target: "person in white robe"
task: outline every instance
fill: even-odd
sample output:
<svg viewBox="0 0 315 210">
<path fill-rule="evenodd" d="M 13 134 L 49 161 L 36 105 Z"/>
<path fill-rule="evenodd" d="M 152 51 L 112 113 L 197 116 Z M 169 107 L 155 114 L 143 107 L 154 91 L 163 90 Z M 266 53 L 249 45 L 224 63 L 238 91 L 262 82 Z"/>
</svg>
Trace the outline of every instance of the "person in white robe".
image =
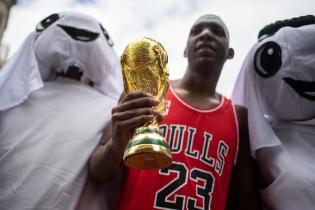
<svg viewBox="0 0 315 210">
<path fill-rule="evenodd" d="M 267 209 L 278 210 L 315 210 L 315 204 L 315 77 L 315 16 L 303 16 L 298 18 L 294 18 L 268 25 L 261 31 L 259 40 L 249 52 L 245 60 L 233 91 L 232 98 L 235 103 L 243 105 L 248 108 L 249 127 L 251 150 L 253 157 L 257 160 L 261 174 L 263 185 L 261 191 L 261 195 Z"/>
<path fill-rule="evenodd" d="M 38 24 L 35 31 L 29 34 L 16 53 L 7 62 L 0 71 L 0 210 L 42 209 L 49 210 L 68 210 L 75 209 L 88 179 L 89 166 L 88 161 L 91 154 L 100 141 L 111 119 L 111 109 L 117 102 L 119 97 L 123 90 L 123 85 L 119 59 L 113 48 L 113 43 L 108 34 L 98 21 L 87 15 L 74 12 L 64 12 L 50 15 Z M 95 204 L 104 210 L 108 207 L 105 198 L 101 198 L 103 203 Z"/>
</svg>

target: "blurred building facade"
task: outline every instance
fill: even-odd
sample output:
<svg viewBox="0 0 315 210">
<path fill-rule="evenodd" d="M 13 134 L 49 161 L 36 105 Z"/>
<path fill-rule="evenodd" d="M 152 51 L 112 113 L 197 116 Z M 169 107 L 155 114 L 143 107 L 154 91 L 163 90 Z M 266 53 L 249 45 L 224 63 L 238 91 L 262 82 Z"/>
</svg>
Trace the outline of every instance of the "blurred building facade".
<svg viewBox="0 0 315 210">
<path fill-rule="evenodd" d="M 2 40 L 3 34 L 6 28 L 9 16 L 9 13 L 12 6 L 16 4 L 16 0 L 0 0 L 0 67 L 2 66 L 6 59 L 8 54 L 8 46 L 2 44 Z"/>
</svg>

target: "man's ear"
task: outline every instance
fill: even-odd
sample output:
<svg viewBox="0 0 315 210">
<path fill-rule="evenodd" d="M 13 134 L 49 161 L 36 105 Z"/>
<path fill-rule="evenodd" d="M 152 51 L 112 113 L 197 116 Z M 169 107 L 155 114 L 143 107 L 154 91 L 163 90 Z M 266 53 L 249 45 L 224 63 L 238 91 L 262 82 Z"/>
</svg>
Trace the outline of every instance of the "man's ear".
<svg viewBox="0 0 315 210">
<path fill-rule="evenodd" d="M 229 48 L 228 52 L 227 59 L 233 59 L 234 57 L 234 49 L 233 48 Z"/>
<path fill-rule="evenodd" d="M 184 56 L 186 59 L 187 55 L 187 47 L 185 47 L 184 52 Z"/>
</svg>

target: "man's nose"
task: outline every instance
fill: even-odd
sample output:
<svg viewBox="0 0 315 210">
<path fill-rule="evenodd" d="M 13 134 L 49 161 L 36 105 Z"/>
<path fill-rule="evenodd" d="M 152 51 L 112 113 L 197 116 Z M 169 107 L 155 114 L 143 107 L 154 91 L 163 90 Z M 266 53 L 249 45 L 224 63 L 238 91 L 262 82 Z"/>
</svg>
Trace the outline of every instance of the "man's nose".
<svg viewBox="0 0 315 210">
<path fill-rule="evenodd" d="M 211 40 L 213 39 L 213 32 L 208 28 L 204 28 L 201 33 L 200 35 L 202 39 Z"/>
</svg>

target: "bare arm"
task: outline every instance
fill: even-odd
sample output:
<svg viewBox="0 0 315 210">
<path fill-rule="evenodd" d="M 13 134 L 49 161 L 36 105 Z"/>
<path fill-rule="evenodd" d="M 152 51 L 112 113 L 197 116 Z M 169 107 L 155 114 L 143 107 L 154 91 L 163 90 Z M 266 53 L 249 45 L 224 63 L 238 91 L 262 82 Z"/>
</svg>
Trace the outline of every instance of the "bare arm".
<svg viewBox="0 0 315 210">
<path fill-rule="evenodd" d="M 134 92 L 126 95 L 122 97 L 118 105 L 112 109 L 112 124 L 111 128 L 112 138 L 109 139 L 104 135 L 100 145 L 94 151 L 90 159 L 90 173 L 93 178 L 98 181 L 106 181 L 116 176 L 119 172 L 121 165 L 125 148 L 131 138 L 135 128 L 142 125 L 148 121 L 153 119 L 154 116 L 162 117 L 161 113 L 157 112 L 151 108 L 159 103 L 159 101 L 145 93 L 141 92 Z"/>
<path fill-rule="evenodd" d="M 236 106 L 237 116 L 238 114 L 239 132 L 240 139 L 239 146 L 239 150 L 237 163 L 233 170 L 233 173 L 231 179 L 229 195 L 229 200 L 228 204 L 227 209 L 248 210 L 253 210 L 262 209 L 262 204 L 260 198 L 259 191 L 258 172 L 256 164 L 250 153 L 249 137 L 248 130 L 247 112 L 246 108 L 240 106 Z"/>
</svg>

